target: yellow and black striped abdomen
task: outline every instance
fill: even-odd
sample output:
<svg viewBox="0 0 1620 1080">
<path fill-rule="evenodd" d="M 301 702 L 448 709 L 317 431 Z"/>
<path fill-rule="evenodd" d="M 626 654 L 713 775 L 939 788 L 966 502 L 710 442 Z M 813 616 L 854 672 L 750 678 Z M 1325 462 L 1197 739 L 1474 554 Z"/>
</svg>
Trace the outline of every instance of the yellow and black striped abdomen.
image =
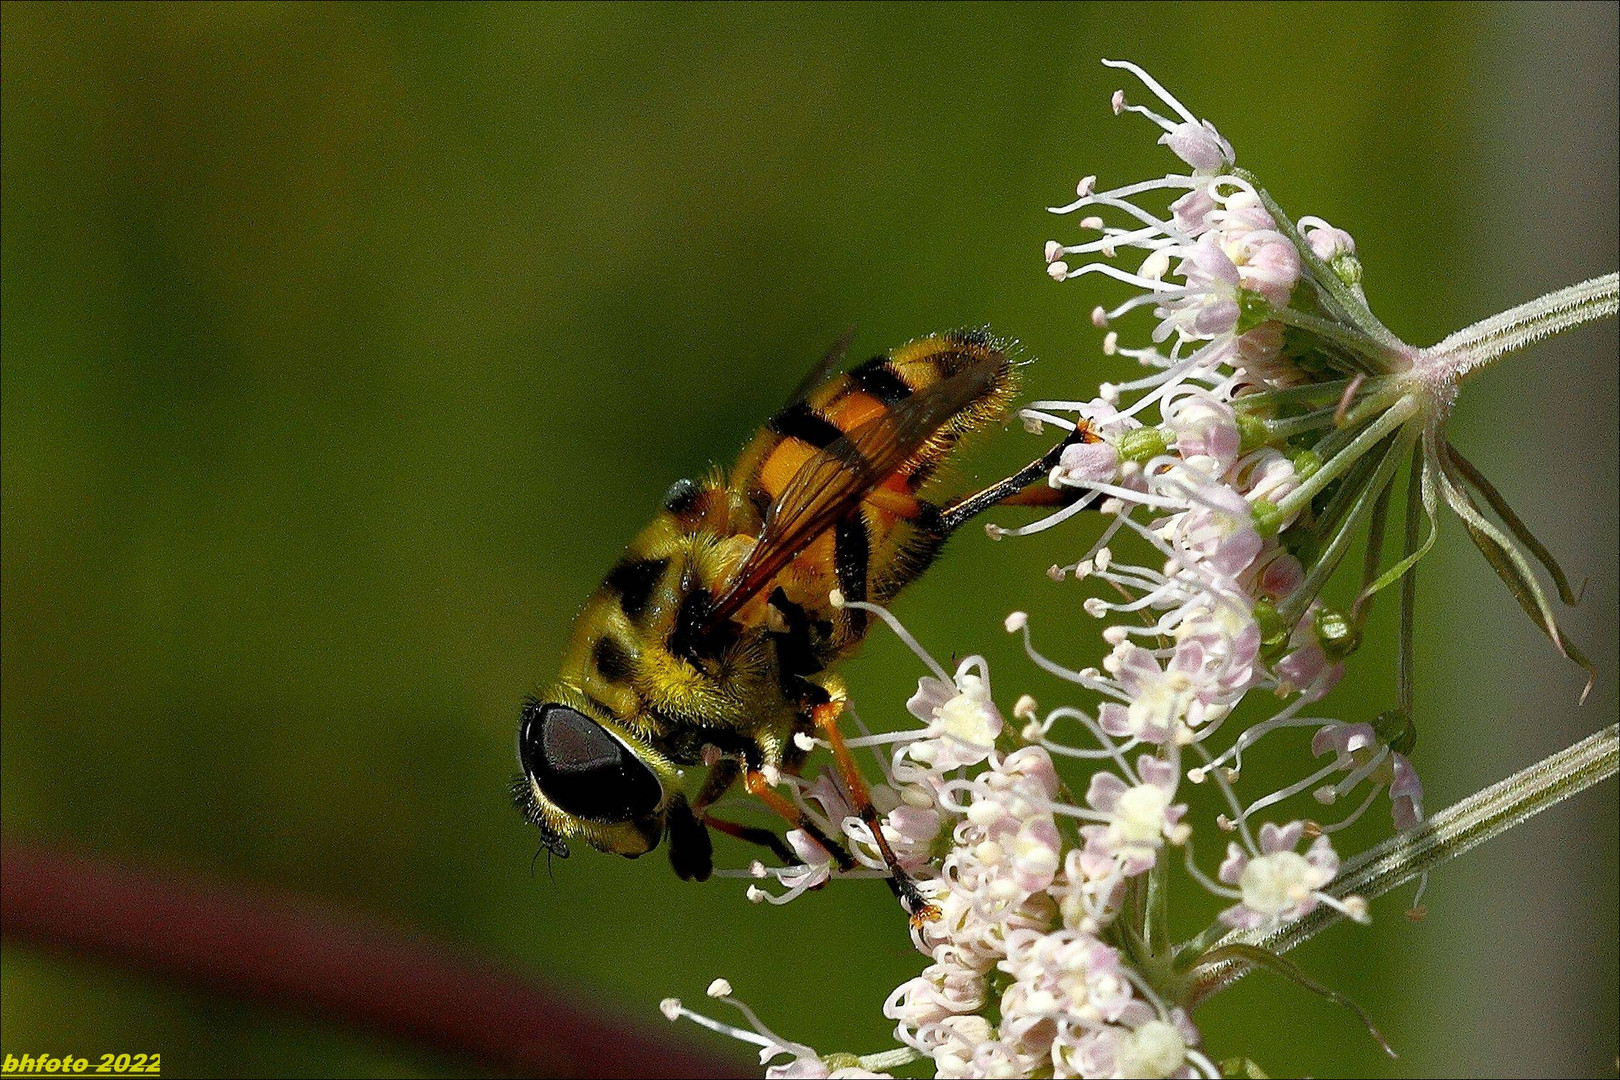
<svg viewBox="0 0 1620 1080">
<path fill-rule="evenodd" d="M 931 480 L 964 436 L 1000 420 L 1015 392 L 1015 369 L 998 343 L 981 331 L 961 331 L 921 338 L 832 377 L 774 415 L 744 451 L 729 480 L 734 502 L 747 504 L 760 519 L 805 466 L 821 450 L 945 380 L 976 365 L 990 365 L 994 372 L 982 392 L 951 414 L 927 440 L 870 490 L 839 524 L 813 541 L 779 577 L 787 598 L 815 612 L 825 612 L 828 591 L 836 585 L 847 598 L 886 602 L 925 569 L 945 539 L 938 525 L 938 507 L 931 499 Z M 857 618 L 850 628 L 858 638 L 865 620 Z"/>
</svg>

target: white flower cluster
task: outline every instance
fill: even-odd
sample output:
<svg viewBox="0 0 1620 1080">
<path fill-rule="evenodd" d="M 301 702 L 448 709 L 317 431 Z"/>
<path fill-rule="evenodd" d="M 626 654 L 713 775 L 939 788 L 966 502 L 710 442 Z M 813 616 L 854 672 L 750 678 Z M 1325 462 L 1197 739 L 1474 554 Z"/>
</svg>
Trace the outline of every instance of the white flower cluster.
<svg viewBox="0 0 1620 1080">
<path fill-rule="evenodd" d="M 850 603 L 886 621 L 932 671 L 907 705 L 922 727 L 849 740 L 852 747 L 887 748 L 884 783 L 873 789 L 886 839 L 940 915 L 912 929 L 929 966 L 890 994 L 883 1008 L 909 1054 L 930 1058 L 938 1076 L 1105 1077 L 1218 1076 L 1185 1012 L 1144 972 L 1144 898 L 1174 864 L 1229 904 L 1219 918 L 1227 927 L 1267 931 L 1324 905 L 1365 920 L 1365 903 L 1326 892 L 1340 863 L 1329 838 L 1387 790 L 1398 828 L 1421 820 L 1421 789 L 1394 733 L 1304 714 L 1341 679 L 1358 623 L 1316 599 L 1337 561 L 1338 532 L 1312 533 L 1333 512 L 1335 472 L 1322 463 L 1347 440 L 1343 415 L 1361 384 L 1302 359 L 1299 333 L 1319 352 L 1337 348 L 1318 297 L 1331 288 L 1360 290 L 1352 238 L 1318 219 L 1280 222 L 1255 184 L 1235 169 L 1232 147 L 1133 64 L 1113 64 L 1135 73 L 1173 114 L 1168 118 L 1115 94 L 1114 110 L 1147 116 L 1190 171 L 1098 193 L 1088 176 L 1068 206 L 1099 239 L 1046 246 L 1049 273 L 1059 281 L 1097 272 L 1140 291 L 1092 318 L 1101 327 L 1142 306 L 1157 318 L 1150 348 L 1124 348 L 1110 330 L 1104 351 L 1134 358 L 1152 372 L 1084 401 L 1040 402 L 1023 412 L 1031 427 L 1052 424 L 1070 433 L 1049 484 L 1074 496 L 1063 509 L 1028 527 L 990 530 L 993 536 L 1039 533 L 1086 510 L 1101 511 L 1108 524 L 1086 555 L 1050 575 L 1099 587 L 1080 606 L 1101 620 L 1107 651 L 1099 666 L 1073 670 L 1037 651 L 1023 612 L 1006 619 L 1034 662 L 1098 702 L 1043 711 L 1027 695 L 1014 706 L 1010 725 L 993 702 L 986 662 L 974 656 L 947 673 L 885 609 Z M 1244 753 L 1270 731 L 1315 726 L 1314 753 L 1326 761 L 1308 777 L 1243 805 L 1236 791 Z M 873 837 L 833 782 L 786 779 L 803 811 L 831 834 L 847 837 L 865 876 L 886 872 Z M 784 902 L 840 873 L 805 831 L 788 836 L 805 865 L 775 870 L 754 863 L 750 899 Z M 825 1057 L 772 1035 L 749 1014 L 753 1030 L 726 1029 L 762 1046 L 762 1058 L 790 1055 L 770 1076 L 864 1075 L 890 1058 Z M 1228 852 L 1213 877 L 1199 867 L 1182 783 L 1216 785 L 1230 811 L 1197 831 L 1220 833 Z M 1324 806 L 1364 786 L 1365 798 L 1336 824 L 1295 818 L 1250 826 L 1255 814 L 1310 790 Z M 1078 799 L 1058 771 L 1057 760 L 1081 761 L 1091 771 Z M 1260 720 L 1235 719 L 1244 700 L 1280 703 Z M 1149 555 L 1140 565 L 1115 559 L 1116 537 Z M 1177 194 L 1160 216 L 1137 202 L 1165 190 Z M 1134 270 L 1113 262 L 1127 251 L 1142 253 Z"/>
</svg>

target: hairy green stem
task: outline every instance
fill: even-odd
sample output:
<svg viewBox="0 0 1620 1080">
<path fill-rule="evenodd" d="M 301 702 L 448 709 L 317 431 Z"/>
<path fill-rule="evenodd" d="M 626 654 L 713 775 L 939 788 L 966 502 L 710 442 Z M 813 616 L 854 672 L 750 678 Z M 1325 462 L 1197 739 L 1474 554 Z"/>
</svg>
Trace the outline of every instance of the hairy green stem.
<svg viewBox="0 0 1620 1080">
<path fill-rule="evenodd" d="M 1421 351 L 1417 366 L 1434 368 L 1459 378 L 1469 375 L 1503 355 L 1541 339 L 1597 319 L 1615 316 L 1620 309 L 1620 275 L 1610 273 L 1554 292 L 1476 323 Z"/>
<path fill-rule="evenodd" d="M 1414 830 L 1396 836 L 1346 862 L 1325 892 L 1340 899 L 1353 895 L 1372 900 L 1503 833 L 1565 799 L 1615 775 L 1620 763 L 1620 726 L 1613 725 L 1440 812 Z M 1276 954 L 1286 953 L 1340 920 L 1343 914 L 1323 904 L 1302 919 L 1271 932 L 1231 931 L 1215 942 L 1211 951 L 1232 943 L 1258 946 Z M 1187 1005 L 1195 1005 L 1234 984 L 1253 968 L 1249 963 L 1230 959 L 1194 970 Z"/>
</svg>

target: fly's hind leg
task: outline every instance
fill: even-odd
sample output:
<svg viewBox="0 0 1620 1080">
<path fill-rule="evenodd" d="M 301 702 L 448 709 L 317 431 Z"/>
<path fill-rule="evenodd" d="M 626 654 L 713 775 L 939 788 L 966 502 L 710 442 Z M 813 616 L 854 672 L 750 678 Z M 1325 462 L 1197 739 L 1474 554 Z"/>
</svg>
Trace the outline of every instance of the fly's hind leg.
<svg viewBox="0 0 1620 1080">
<path fill-rule="evenodd" d="M 1082 419 L 1066 438 L 1044 454 L 1013 474 L 977 492 L 958 498 L 940 511 L 939 522 L 943 535 L 947 536 L 972 517 L 994 506 L 1063 506 L 1086 494 L 1080 489 L 1065 490 L 1033 486 L 1050 474 L 1060 461 L 1063 450 L 1072 445 L 1102 441 L 1088 422 Z"/>
<path fill-rule="evenodd" d="M 845 697 L 842 686 L 827 680 L 832 685 L 827 688 L 828 700 L 811 706 L 810 715 L 815 727 L 829 742 L 846 792 L 856 813 L 866 825 L 891 875 L 887 880 L 892 891 L 901 902 L 913 926 L 939 920 L 940 910 L 924 897 L 909 874 L 901 865 L 882 829 L 879 815 L 872 801 L 870 791 L 838 727 Z"/>
</svg>

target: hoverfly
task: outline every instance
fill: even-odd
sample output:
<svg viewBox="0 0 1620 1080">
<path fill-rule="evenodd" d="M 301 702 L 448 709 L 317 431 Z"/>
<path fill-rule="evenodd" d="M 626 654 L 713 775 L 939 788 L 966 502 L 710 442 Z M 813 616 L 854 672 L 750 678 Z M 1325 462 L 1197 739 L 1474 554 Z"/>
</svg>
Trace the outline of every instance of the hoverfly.
<svg viewBox="0 0 1620 1080">
<path fill-rule="evenodd" d="M 715 818 L 709 808 L 737 783 L 817 841 L 845 870 L 855 864 L 848 852 L 771 785 L 775 773 L 798 774 L 808 754 L 795 735 L 818 735 L 830 744 L 851 803 L 869 826 L 892 872 L 891 887 L 914 919 L 932 914 L 887 846 L 868 792 L 837 727 L 846 690 L 829 667 L 857 650 L 867 630 L 867 613 L 832 603 L 831 594 L 885 605 L 928 567 L 954 529 L 998 501 L 1050 501 L 1023 490 L 1050 471 L 1061 445 L 1013 476 L 972 495 L 939 502 L 934 476 L 964 436 L 1002 420 L 1016 391 L 1017 371 L 1003 344 L 980 330 L 921 338 L 838 375 L 851 336 L 846 334 L 751 441 L 730 473 L 674 483 L 654 520 L 632 543 L 576 618 L 555 684 L 522 707 L 514 798 L 551 853 L 565 857 L 575 836 L 606 852 L 639 857 L 668 837 L 670 862 L 682 878 L 704 880 L 712 870 L 711 828 L 768 846 L 789 864 L 797 861 L 775 833 Z M 708 772 L 690 795 L 685 771 L 702 765 Z"/>
</svg>

